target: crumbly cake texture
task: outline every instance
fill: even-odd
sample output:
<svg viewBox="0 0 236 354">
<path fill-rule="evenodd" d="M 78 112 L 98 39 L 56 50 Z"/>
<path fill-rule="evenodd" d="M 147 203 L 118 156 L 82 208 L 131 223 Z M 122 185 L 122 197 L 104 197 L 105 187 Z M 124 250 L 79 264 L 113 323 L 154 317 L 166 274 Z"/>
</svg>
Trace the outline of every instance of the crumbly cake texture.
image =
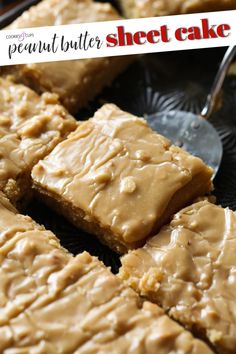
<svg viewBox="0 0 236 354">
<path fill-rule="evenodd" d="M 19 215 L 6 199 L 0 193 L 0 352 L 6 354 L 39 353 L 43 354 L 68 353 L 86 354 L 90 353 L 117 354 L 130 353 L 151 354 L 158 353 L 167 354 L 171 352 L 191 354 L 209 354 L 213 352 L 202 342 L 193 338 L 191 334 L 169 318 L 164 313 L 158 306 L 147 302 L 142 302 L 133 290 L 127 287 L 100 262 L 85 252 L 75 258 L 63 249 L 54 235 L 37 224 L 27 216 Z"/>
<path fill-rule="evenodd" d="M 86 106 L 88 102 L 106 86 L 111 84 L 114 78 L 124 70 L 134 57 L 123 56 L 121 57 L 101 58 L 33 64 L 22 65 L 8 68 L 8 72 L 14 74 L 17 80 L 32 87 L 36 91 L 40 93 L 48 91 L 57 93 L 64 106 L 72 113 L 77 113 L 80 108 Z M 8 29 L 22 28 L 59 25 L 115 20 L 120 19 L 120 17 L 114 8 L 108 3 L 104 3 L 94 2 L 90 0 L 44 0 L 24 13 L 11 24 Z"/>
<path fill-rule="evenodd" d="M 213 344 L 219 353 L 235 353 L 236 343 L 236 313 L 235 309 L 236 297 L 236 214 L 232 211 L 212 204 L 206 201 L 202 201 L 189 207 L 176 214 L 170 224 L 162 229 L 158 235 L 150 239 L 143 248 L 133 251 L 123 257 L 119 276 L 141 294 L 152 301 L 159 304 L 174 318 L 187 328 L 192 329 L 195 333 L 203 335 Z"/>
<path fill-rule="evenodd" d="M 32 173 L 35 188 L 41 195 L 43 200 L 63 214 L 77 226 L 96 235 L 113 249 L 121 253 L 144 243 L 145 239 L 153 234 L 177 211 L 197 197 L 203 195 L 211 190 L 212 186 L 211 181 L 212 171 L 199 159 L 174 146 L 165 138 L 152 131 L 145 120 L 134 116 L 121 110 L 113 104 L 107 104 L 97 111 L 93 118 L 79 125 L 78 129 L 54 149 L 50 155 L 36 165 Z"/>
<path fill-rule="evenodd" d="M 41 97 L 30 89 L 22 85 L 14 84 L 11 80 L 0 78 L 0 190 L 4 192 L 14 204 L 18 204 L 27 199 L 30 194 L 31 178 L 30 176 L 33 165 L 46 155 L 70 132 L 76 128 L 78 124 L 72 116 L 59 104 L 57 95 L 49 93 L 44 93 Z"/>
<path fill-rule="evenodd" d="M 119 0 L 121 6 L 126 17 L 137 18 L 142 17 L 146 17 L 161 16 L 183 14 L 200 12 L 204 12 L 226 10 L 231 10 L 236 9 L 236 0 Z"/>
</svg>

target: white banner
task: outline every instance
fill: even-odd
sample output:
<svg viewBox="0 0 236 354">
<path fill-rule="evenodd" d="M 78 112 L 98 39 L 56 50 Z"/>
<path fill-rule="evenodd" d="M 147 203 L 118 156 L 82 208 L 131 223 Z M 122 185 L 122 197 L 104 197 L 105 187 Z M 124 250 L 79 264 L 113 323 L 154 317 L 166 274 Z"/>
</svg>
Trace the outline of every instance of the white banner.
<svg viewBox="0 0 236 354">
<path fill-rule="evenodd" d="M 200 48 L 230 46 L 236 44 L 236 10 L 229 11 L 172 16 L 126 20 L 59 26 L 55 26 L 25 29 L 9 30 L 4 30 L 0 31 L 0 65 L 7 65 L 56 61 L 115 56 L 191 49 Z"/>
</svg>

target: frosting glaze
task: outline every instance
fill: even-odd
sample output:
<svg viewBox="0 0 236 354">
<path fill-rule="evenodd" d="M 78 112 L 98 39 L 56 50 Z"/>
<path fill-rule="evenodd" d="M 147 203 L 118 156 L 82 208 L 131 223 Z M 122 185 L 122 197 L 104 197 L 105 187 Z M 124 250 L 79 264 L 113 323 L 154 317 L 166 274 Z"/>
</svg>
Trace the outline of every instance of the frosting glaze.
<svg viewBox="0 0 236 354">
<path fill-rule="evenodd" d="M 127 287 L 100 262 L 85 252 L 75 257 L 66 252 L 60 245 L 56 237 L 49 231 L 38 225 L 27 216 L 19 215 L 6 199 L 0 193 L 0 352 L 6 354 L 53 354 L 58 353 L 63 354 L 76 353 L 83 354 L 94 353 L 121 354 L 126 353 L 149 354 L 168 354 L 172 352 L 187 354 L 209 354 L 213 352 L 202 342 L 193 338 L 191 334 L 169 318 L 164 313 L 159 307 L 148 302 L 142 302 L 132 289 Z"/>
<path fill-rule="evenodd" d="M 31 64 L 8 68 L 18 80 L 29 85 L 37 91 L 41 92 L 45 91 L 56 92 L 64 105 L 72 112 L 77 112 L 81 107 L 86 105 L 104 86 L 111 83 L 115 76 L 117 76 L 131 61 L 130 57 L 116 57 L 112 58 L 102 58 L 55 62 Z M 104 3 L 94 2 L 90 0 L 56 0 L 43 0 L 38 5 L 32 7 L 17 19 L 8 27 L 9 29 L 59 25 L 94 22 L 120 19 L 120 17 L 113 7 L 108 3 Z"/>
<path fill-rule="evenodd" d="M 4 191 L 11 199 L 13 202 L 17 202 L 22 196 L 28 184 L 32 167 L 36 163 L 54 148 L 56 144 L 66 137 L 66 135 L 77 127 L 77 124 L 73 117 L 59 104 L 57 95 L 49 93 L 44 93 L 41 97 L 30 89 L 22 85 L 18 85 L 7 79 L 0 78 L 0 190 Z M 25 182 L 18 181 L 23 175 L 25 178 Z"/>
<path fill-rule="evenodd" d="M 161 16 L 182 14 L 198 12 L 205 12 L 223 10 L 231 10 L 236 9 L 236 0 L 120 0 L 122 6 L 127 17 L 144 17 Z"/>
<path fill-rule="evenodd" d="M 84 212 L 84 219 L 89 222 L 98 224 L 101 228 L 110 230 L 114 238 L 128 247 L 138 241 L 143 240 L 155 232 L 158 227 L 166 220 L 167 214 L 183 206 L 193 198 L 210 191 L 212 171 L 199 159 L 190 155 L 178 147 L 172 146 L 167 139 L 152 131 L 144 120 L 122 111 L 112 104 L 107 104 L 96 112 L 94 118 L 82 123 L 76 131 L 54 149 L 52 153 L 38 164 L 33 170 L 32 174 L 34 182 L 36 188 L 52 195 L 61 203 L 59 210 L 63 208 L 63 202 L 71 204 L 71 209 L 78 208 Z M 178 191 L 180 195 L 173 201 Z"/>
<path fill-rule="evenodd" d="M 236 313 L 235 309 L 236 293 L 236 261 L 235 257 L 236 247 L 236 215 L 233 211 L 211 204 L 205 200 L 184 209 L 175 216 L 169 225 L 165 227 L 142 248 L 131 252 L 122 258 L 122 267 L 120 271 L 120 277 L 144 296 L 161 305 L 173 317 L 186 326 L 206 336 L 220 353 L 235 353 L 236 343 Z"/>
</svg>

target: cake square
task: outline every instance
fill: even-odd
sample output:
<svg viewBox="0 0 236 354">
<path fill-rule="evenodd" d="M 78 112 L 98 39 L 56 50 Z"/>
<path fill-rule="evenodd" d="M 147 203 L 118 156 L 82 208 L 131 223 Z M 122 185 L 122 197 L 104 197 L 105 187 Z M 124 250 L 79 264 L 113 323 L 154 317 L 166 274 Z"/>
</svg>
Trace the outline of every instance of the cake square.
<svg viewBox="0 0 236 354">
<path fill-rule="evenodd" d="M 236 280 L 236 213 L 228 209 L 224 209 L 207 201 L 202 201 L 186 208 L 174 216 L 170 224 L 166 226 L 155 236 L 149 240 L 143 248 L 132 251 L 123 257 L 119 276 L 143 296 L 160 305 L 167 311 L 170 316 L 202 338 L 205 336 L 214 346 L 218 353 L 235 353 L 236 343 L 236 293 L 235 288 Z"/>
<path fill-rule="evenodd" d="M 170 1 L 164 0 L 119 0 L 120 4 L 125 16 L 129 18 L 151 17 L 160 16 L 164 16 L 181 14 L 203 12 L 230 10 L 236 9 L 236 0 L 174 0 Z"/>
<path fill-rule="evenodd" d="M 178 352 L 189 354 L 208 354 L 213 353 L 204 343 L 196 339 L 179 325 L 166 316 L 158 306 L 141 300 L 134 291 L 126 286 L 99 261 L 85 252 L 75 257 L 71 255 L 62 248 L 54 234 L 38 225 L 29 217 L 18 214 L 6 199 L 0 193 L 0 348 L 0 352 L 5 354 L 40 353 L 44 354 L 57 353 L 66 354 L 71 353 L 86 354 L 90 353 L 119 354 L 135 352 L 145 354 Z"/>
<path fill-rule="evenodd" d="M 63 105 L 72 113 L 77 113 L 79 109 L 85 106 L 106 86 L 111 84 L 114 78 L 124 70 L 131 61 L 131 57 L 125 56 L 117 57 L 75 60 L 21 65 L 14 67 L 9 67 L 7 72 L 13 74 L 17 80 L 29 86 L 39 93 L 46 91 L 57 93 Z M 110 3 L 104 3 L 94 2 L 90 0 L 43 0 L 25 12 L 12 23 L 7 29 L 27 28 L 43 26 L 63 25 L 116 20 L 121 18 Z"/>
<path fill-rule="evenodd" d="M 32 174 L 35 189 L 41 194 L 43 200 L 68 218 L 77 226 L 96 235 L 111 248 L 121 253 L 144 243 L 145 239 L 155 234 L 162 225 L 169 220 L 170 216 L 194 199 L 211 191 L 212 187 L 212 170 L 205 165 L 201 160 L 174 146 L 165 138 L 152 131 L 145 120 L 134 116 L 121 110 L 113 104 L 107 104 L 97 111 L 92 119 L 80 124 L 77 130 L 53 150 L 51 154 L 34 167 Z"/>
<path fill-rule="evenodd" d="M 13 83 L 11 80 L 0 78 L 0 190 L 3 191 L 14 204 L 20 205 L 22 201 L 26 201 L 30 197 L 31 178 L 30 176 L 33 165 L 50 152 L 55 146 L 59 142 L 66 137 L 69 132 L 76 129 L 78 124 L 74 118 L 60 105 L 56 94 L 44 93 L 41 97 L 30 89 L 22 85 Z"/>
</svg>

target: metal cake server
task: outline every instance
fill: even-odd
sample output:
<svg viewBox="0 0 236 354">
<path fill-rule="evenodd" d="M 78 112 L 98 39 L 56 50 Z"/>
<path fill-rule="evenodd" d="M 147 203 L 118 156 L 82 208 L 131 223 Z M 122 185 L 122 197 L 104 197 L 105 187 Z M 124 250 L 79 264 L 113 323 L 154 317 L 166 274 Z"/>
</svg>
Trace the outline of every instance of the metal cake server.
<svg viewBox="0 0 236 354">
<path fill-rule="evenodd" d="M 222 142 L 216 130 L 211 123 L 207 120 L 213 112 L 230 65 L 236 53 L 236 45 L 228 48 L 225 54 L 217 74 L 210 93 L 207 98 L 206 103 L 200 115 L 198 115 L 188 112 L 175 110 L 166 112 L 160 112 L 146 116 L 146 118 L 150 126 L 155 130 L 169 139 L 172 143 L 181 147 L 190 153 L 201 158 L 206 164 L 213 168 L 215 176 L 220 166 L 223 154 L 223 149 Z"/>
</svg>

